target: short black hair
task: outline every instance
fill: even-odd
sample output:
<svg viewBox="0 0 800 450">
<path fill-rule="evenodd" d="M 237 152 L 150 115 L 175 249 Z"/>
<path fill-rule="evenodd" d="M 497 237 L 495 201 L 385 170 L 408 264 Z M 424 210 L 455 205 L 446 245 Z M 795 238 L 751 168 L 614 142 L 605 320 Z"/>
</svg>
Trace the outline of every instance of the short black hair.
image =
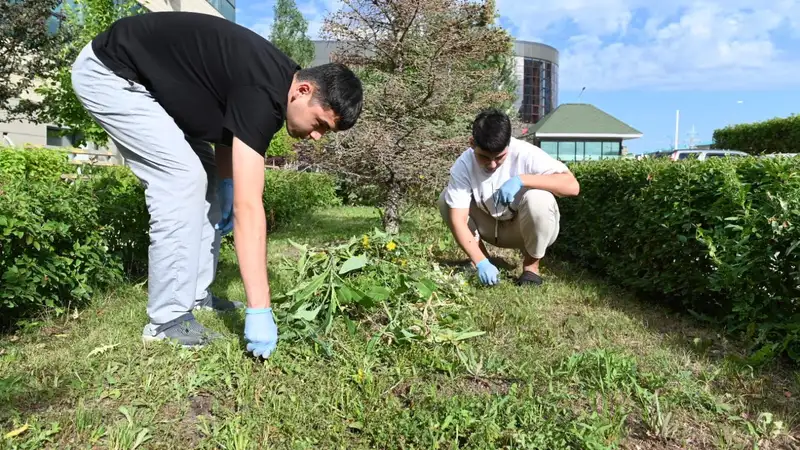
<svg viewBox="0 0 800 450">
<path fill-rule="evenodd" d="M 336 126 L 337 130 L 341 131 L 349 129 L 354 126 L 362 111 L 363 105 L 363 90 L 361 81 L 348 67 L 339 63 L 329 63 L 321 65 L 302 69 L 297 72 L 297 80 L 311 82 L 317 88 L 313 100 L 320 104 L 326 109 L 331 109 L 338 118 Z"/>
<path fill-rule="evenodd" d="M 475 119 L 472 126 L 472 133 L 475 145 L 485 152 L 499 154 L 509 145 L 511 136 L 511 121 L 507 114 L 495 108 L 489 108 L 480 112 Z"/>
</svg>

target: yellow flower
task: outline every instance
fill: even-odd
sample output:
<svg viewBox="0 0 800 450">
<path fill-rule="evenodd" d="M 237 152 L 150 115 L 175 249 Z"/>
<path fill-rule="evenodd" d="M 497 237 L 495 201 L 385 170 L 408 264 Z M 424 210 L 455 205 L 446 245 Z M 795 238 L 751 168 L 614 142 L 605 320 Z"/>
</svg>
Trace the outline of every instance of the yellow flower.
<svg viewBox="0 0 800 450">
<path fill-rule="evenodd" d="M 405 267 L 407 265 L 407 261 L 404 259 L 400 259 L 400 263 L 401 267 Z"/>
<path fill-rule="evenodd" d="M 362 246 L 365 248 L 369 248 L 370 246 L 370 242 L 369 238 L 365 233 L 362 238 Z"/>
<path fill-rule="evenodd" d="M 386 244 L 386 249 L 389 251 L 394 251 L 397 247 L 397 245 L 392 241 L 391 241 Z"/>
</svg>

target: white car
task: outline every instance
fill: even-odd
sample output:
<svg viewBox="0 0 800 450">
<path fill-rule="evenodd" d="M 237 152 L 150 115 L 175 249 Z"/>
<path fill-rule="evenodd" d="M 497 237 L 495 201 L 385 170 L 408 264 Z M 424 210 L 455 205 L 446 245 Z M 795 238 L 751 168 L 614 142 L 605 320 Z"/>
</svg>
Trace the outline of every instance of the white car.
<svg viewBox="0 0 800 450">
<path fill-rule="evenodd" d="M 787 157 L 795 157 L 799 155 L 800 155 L 800 153 L 772 153 L 768 154 L 764 154 L 760 156 L 766 158 Z"/>
<path fill-rule="evenodd" d="M 708 150 L 690 149 L 680 149 L 671 151 L 659 152 L 653 156 L 658 157 L 667 157 L 674 161 L 687 159 L 691 157 L 701 160 L 718 157 L 744 157 L 751 156 L 747 153 L 734 150 L 712 149 Z"/>
</svg>

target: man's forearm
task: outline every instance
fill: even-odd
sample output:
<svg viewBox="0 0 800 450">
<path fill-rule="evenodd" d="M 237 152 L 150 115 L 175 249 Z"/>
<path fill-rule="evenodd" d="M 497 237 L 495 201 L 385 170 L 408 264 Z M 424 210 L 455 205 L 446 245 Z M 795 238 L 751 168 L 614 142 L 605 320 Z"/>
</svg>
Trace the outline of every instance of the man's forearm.
<svg viewBox="0 0 800 450">
<path fill-rule="evenodd" d="M 519 175 L 523 186 L 528 188 L 544 190 L 548 191 L 559 197 L 564 197 L 577 196 L 580 190 L 579 183 L 571 173 L 561 173 L 557 174 L 540 175 L 528 174 Z"/>
<path fill-rule="evenodd" d="M 457 242 L 464 252 L 467 254 L 471 261 L 476 264 L 487 257 L 485 256 L 481 250 L 479 244 L 474 235 L 466 224 L 454 221 L 451 230 Z"/>
<path fill-rule="evenodd" d="M 246 204 L 241 206 L 234 205 L 234 231 L 235 247 L 246 294 L 248 308 L 263 308 L 270 307 L 271 303 L 267 269 L 266 221 L 263 204 Z"/>
</svg>

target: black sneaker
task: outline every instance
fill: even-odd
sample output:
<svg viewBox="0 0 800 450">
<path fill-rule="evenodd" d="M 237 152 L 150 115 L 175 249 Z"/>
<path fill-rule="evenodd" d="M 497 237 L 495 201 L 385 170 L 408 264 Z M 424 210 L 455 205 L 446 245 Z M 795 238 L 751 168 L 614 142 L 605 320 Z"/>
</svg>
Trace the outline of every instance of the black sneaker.
<svg viewBox="0 0 800 450">
<path fill-rule="evenodd" d="M 530 271 L 524 271 L 521 276 L 517 279 L 516 284 L 519 286 L 524 286 L 533 285 L 538 286 L 542 285 L 543 281 L 540 275 Z"/>
<path fill-rule="evenodd" d="M 147 342 L 170 340 L 174 341 L 184 347 L 202 347 L 214 340 L 222 337 L 221 334 L 208 330 L 204 326 L 197 322 L 191 313 L 187 313 L 165 324 L 157 325 L 150 323 L 144 326 L 142 337 L 142 341 Z"/>
</svg>

